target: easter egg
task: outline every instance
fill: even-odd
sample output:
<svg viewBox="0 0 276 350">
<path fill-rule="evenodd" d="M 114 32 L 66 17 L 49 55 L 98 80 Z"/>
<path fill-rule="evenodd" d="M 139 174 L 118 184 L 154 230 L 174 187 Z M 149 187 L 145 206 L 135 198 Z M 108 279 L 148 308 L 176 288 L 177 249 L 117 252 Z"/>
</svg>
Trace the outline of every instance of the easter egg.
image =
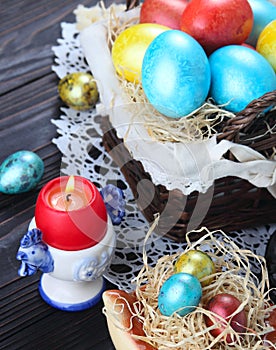
<svg viewBox="0 0 276 350">
<path fill-rule="evenodd" d="M 256 50 L 264 57 L 265 57 L 272 66 L 275 72 L 276 70 L 276 18 L 275 20 L 271 22 L 264 28 L 259 37 L 257 43 Z"/>
<path fill-rule="evenodd" d="M 180 25 L 181 29 L 195 38 L 203 47 L 208 55 L 220 47 L 232 44 L 240 44 L 247 39 L 251 31 L 253 24 L 253 12 L 247 0 L 194 0 L 189 2 L 183 12 Z"/>
<path fill-rule="evenodd" d="M 274 329 L 274 331 L 267 333 L 264 337 L 264 345 L 265 345 L 267 350 L 271 350 L 275 349 L 276 339 L 276 332 Z M 270 344 L 275 344 L 273 345 Z"/>
<path fill-rule="evenodd" d="M 257 52 L 241 45 L 229 45 L 216 50 L 209 58 L 212 84 L 211 82 L 210 95 L 218 105 L 225 105 L 224 108 L 233 112 L 238 112 L 244 109 L 251 101 L 260 97 L 266 93 L 276 89 L 276 78 L 275 73 L 272 67 L 264 57 Z"/>
<path fill-rule="evenodd" d="M 161 313 L 166 316 L 170 316 L 176 311 L 181 317 L 193 311 L 199 303 L 202 295 L 202 290 L 201 285 L 198 279 L 191 274 L 183 273 L 176 273 L 167 279 L 163 284 L 160 290 L 158 297 L 158 306 Z"/>
<path fill-rule="evenodd" d="M 30 151 L 23 150 L 14 153 L 7 157 L 3 162 L 0 167 L 0 192 L 7 194 L 16 194 L 26 192 L 36 187 L 44 173 L 44 164 L 41 158 L 36 154 Z"/>
<path fill-rule="evenodd" d="M 275 329 L 265 335 L 264 338 L 264 344 L 267 346 L 271 345 L 271 343 L 274 344 L 276 344 L 276 309 L 273 309 L 270 313 L 269 317 L 268 318 L 268 322 L 269 326 L 270 326 Z M 273 347 L 271 347 L 267 349 L 273 349 Z"/>
<path fill-rule="evenodd" d="M 131 82 L 139 82 L 141 79 L 141 71 L 142 63 L 146 50 L 153 39 L 163 32 L 169 29 L 168 27 L 162 25 L 150 23 L 143 23 L 134 25 L 128 28 L 119 34 L 115 41 L 113 45 L 111 54 L 113 63 L 117 73 L 125 79 Z"/>
<path fill-rule="evenodd" d="M 184 10 L 188 3 L 188 0 L 144 0 L 141 6 L 140 17 L 140 23 L 156 23 L 161 24 L 167 26 L 172 29 L 180 29 L 180 22 L 181 16 Z"/>
<path fill-rule="evenodd" d="M 207 96 L 210 85 L 210 69 L 207 57 L 203 49 L 196 40 L 189 35 L 178 30 L 170 30 L 161 34 L 153 40 L 146 51 L 143 62 L 142 69 L 142 86 L 145 94 L 149 102 L 161 113 L 168 117 L 175 118 L 179 118 L 188 115 L 203 104 Z"/>
<path fill-rule="evenodd" d="M 87 110 L 91 108 L 95 105 L 98 100 L 99 95 L 96 82 L 91 74 L 83 72 L 76 72 L 67 75 L 61 79 L 58 85 L 58 89 L 59 95 L 63 102 L 68 106 L 76 110 Z"/>
<path fill-rule="evenodd" d="M 182 272 L 188 273 L 193 275 L 200 280 L 203 278 L 205 279 L 201 283 L 202 287 L 208 285 L 213 281 L 213 277 L 205 278 L 215 273 L 216 271 L 214 263 L 208 254 L 204 252 L 197 250 L 189 250 L 179 256 L 175 263 L 174 268 L 177 273 Z"/>
<path fill-rule="evenodd" d="M 255 47 L 257 43 L 258 38 L 260 34 L 267 24 L 276 19 L 276 2 L 272 3 L 272 1 L 266 0 L 248 0 L 253 12 L 253 27 L 248 38 L 247 38 L 246 42 L 251 45 Z"/>
<path fill-rule="evenodd" d="M 270 325 L 271 326 L 276 329 L 276 309 L 273 309 L 270 313 L 269 318 L 268 316 L 268 321 Z"/>
<path fill-rule="evenodd" d="M 216 295 L 207 302 L 206 309 L 219 316 L 214 318 L 217 322 L 217 327 L 212 328 L 210 332 L 214 337 L 219 336 L 225 329 L 227 325 L 227 322 L 230 322 L 230 326 L 238 333 L 244 333 L 246 329 L 247 322 L 247 318 L 245 310 L 243 309 L 235 315 L 234 314 L 239 307 L 240 307 L 241 303 L 236 297 L 230 294 L 226 293 L 221 293 Z M 205 321 L 208 328 L 214 325 L 213 320 L 209 316 L 205 315 Z M 232 343 L 234 339 L 228 333 L 226 337 L 226 342 Z M 226 322 L 220 321 L 222 317 Z"/>
</svg>

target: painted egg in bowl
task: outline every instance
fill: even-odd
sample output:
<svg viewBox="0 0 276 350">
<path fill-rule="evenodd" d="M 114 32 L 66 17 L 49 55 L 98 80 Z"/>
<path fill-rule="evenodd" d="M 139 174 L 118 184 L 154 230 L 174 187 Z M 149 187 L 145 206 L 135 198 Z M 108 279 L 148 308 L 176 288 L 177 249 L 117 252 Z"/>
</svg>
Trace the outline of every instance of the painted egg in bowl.
<svg viewBox="0 0 276 350">
<path fill-rule="evenodd" d="M 166 283 L 179 274 L 188 275 L 187 273 L 175 273 L 175 264 L 183 252 L 163 256 L 156 263 L 154 267 L 149 267 L 146 262 L 135 279 L 136 289 L 130 293 L 120 290 L 105 291 L 103 295 L 104 307 L 104 313 L 107 319 L 108 329 L 116 350 L 122 350 L 187 349 L 191 350 L 204 349 L 216 349 L 227 350 L 231 342 L 231 349 L 254 349 L 256 345 L 268 343 L 271 338 L 272 325 L 267 318 L 276 310 L 262 287 L 268 283 L 265 277 L 266 272 L 256 286 L 256 277 L 250 268 L 249 257 L 252 253 L 237 249 L 227 236 L 223 234 L 223 241 L 219 241 L 210 231 L 204 239 L 192 244 L 184 253 L 196 249 L 207 252 L 216 267 L 211 271 L 210 284 L 202 286 L 202 295 L 197 306 L 197 302 L 188 313 L 179 312 L 187 306 L 174 303 L 174 310 L 169 313 L 162 312 L 162 306 L 159 302 L 165 285 L 168 290 L 169 304 L 173 299 L 173 293 L 176 301 L 183 300 L 183 292 L 187 297 L 192 290 L 185 291 L 187 280 L 185 279 L 183 288 L 179 288 L 180 279 L 175 287 Z M 226 310 L 228 314 L 210 308 L 210 300 L 219 295 L 227 295 L 233 299 L 237 298 L 238 302 Z M 276 349 L 276 345 L 269 343 L 269 349 Z M 262 266 L 265 260 L 256 256 Z M 237 327 L 236 318 L 241 323 L 242 327 Z M 206 251 L 206 246 L 211 249 Z M 214 329 L 220 330 L 214 333 Z"/>
</svg>

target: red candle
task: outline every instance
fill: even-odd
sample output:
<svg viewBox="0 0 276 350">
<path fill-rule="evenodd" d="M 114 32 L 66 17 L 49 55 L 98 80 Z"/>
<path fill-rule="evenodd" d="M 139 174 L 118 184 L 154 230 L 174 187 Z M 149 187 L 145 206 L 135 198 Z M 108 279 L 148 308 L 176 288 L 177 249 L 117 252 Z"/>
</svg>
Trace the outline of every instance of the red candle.
<svg viewBox="0 0 276 350">
<path fill-rule="evenodd" d="M 78 250 L 88 248 L 96 244 L 103 239 L 107 229 L 107 214 L 105 205 L 99 192 L 93 183 L 83 177 L 77 176 L 72 177 L 64 176 L 52 180 L 42 188 L 38 196 L 35 211 L 36 226 L 43 232 L 43 240 L 48 244 L 55 248 L 63 250 Z"/>
</svg>

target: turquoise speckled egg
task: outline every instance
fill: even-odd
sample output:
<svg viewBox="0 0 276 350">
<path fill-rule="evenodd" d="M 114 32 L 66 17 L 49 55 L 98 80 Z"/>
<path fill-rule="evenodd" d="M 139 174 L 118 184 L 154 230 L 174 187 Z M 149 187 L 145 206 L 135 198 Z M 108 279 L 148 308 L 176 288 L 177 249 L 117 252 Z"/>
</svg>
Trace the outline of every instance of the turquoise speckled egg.
<svg viewBox="0 0 276 350">
<path fill-rule="evenodd" d="M 44 172 L 44 164 L 41 158 L 36 154 L 30 151 L 23 150 L 14 153 L 7 157 L 3 162 L 0 167 L 0 192 L 7 194 L 16 194 L 26 192 L 34 188 L 38 183 L 42 177 Z"/>
<path fill-rule="evenodd" d="M 230 45 L 221 48 L 212 53 L 209 58 L 211 73 L 211 82 L 210 95 L 218 105 L 225 105 L 224 108 L 235 113 L 244 109 L 251 101 L 260 97 L 266 93 L 276 89 L 276 76 L 272 67 L 264 57 L 254 50 L 240 45 Z"/>
<path fill-rule="evenodd" d="M 200 283 L 198 279 L 194 276 L 190 274 L 186 273 L 175 273 L 165 281 L 160 289 L 158 300 L 158 306 L 161 313 L 166 316 L 170 316 L 176 311 L 180 316 L 184 316 L 189 313 L 193 311 L 200 301 L 202 296 L 202 288 Z"/>
<path fill-rule="evenodd" d="M 188 34 L 178 30 L 170 30 L 162 33 L 153 40 L 147 49 L 145 53 L 142 65 L 142 86 L 145 94 L 150 103 L 161 113 L 172 118 L 178 118 L 186 116 L 202 105 L 207 97 L 210 85 L 210 69 L 208 59 L 203 49 L 199 43 Z"/>
</svg>

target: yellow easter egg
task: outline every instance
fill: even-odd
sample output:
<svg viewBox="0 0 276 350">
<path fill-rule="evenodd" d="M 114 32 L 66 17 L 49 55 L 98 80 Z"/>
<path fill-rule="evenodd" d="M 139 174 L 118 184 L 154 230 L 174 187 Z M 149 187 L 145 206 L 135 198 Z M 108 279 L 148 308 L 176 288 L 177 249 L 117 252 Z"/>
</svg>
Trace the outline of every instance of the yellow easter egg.
<svg viewBox="0 0 276 350">
<path fill-rule="evenodd" d="M 210 256 L 206 253 L 199 250 L 189 250 L 179 256 L 174 265 L 175 271 L 177 273 L 184 272 L 193 275 L 200 280 L 205 279 L 201 281 L 202 286 L 207 286 L 213 281 L 214 277 L 213 275 L 216 271 L 215 265 Z"/>
<path fill-rule="evenodd" d="M 65 75 L 59 82 L 58 87 L 58 92 L 60 97 L 65 104 L 73 109 L 82 111 L 87 110 L 94 107 L 99 98 L 99 94 L 96 82 L 94 78 L 90 73 L 84 72 L 76 72 Z"/>
<path fill-rule="evenodd" d="M 163 25 L 148 23 L 134 25 L 128 28 L 119 34 L 114 43 L 112 49 L 112 60 L 116 70 L 118 74 L 127 80 L 131 82 L 139 82 L 141 79 L 141 73 L 142 63 L 144 56 L 146 50 L 153 39 L 163 32 L 170 29 Z"/>
<path fill-rule="evenodd" d="M 265 57 L 272 66 L 275 72 L 276 72 L 276 20 L 274 20 L 268 24 L 263 30 L 260 35 L 257 42 L 256 49 L 263 57 Z"/>
</svg>

